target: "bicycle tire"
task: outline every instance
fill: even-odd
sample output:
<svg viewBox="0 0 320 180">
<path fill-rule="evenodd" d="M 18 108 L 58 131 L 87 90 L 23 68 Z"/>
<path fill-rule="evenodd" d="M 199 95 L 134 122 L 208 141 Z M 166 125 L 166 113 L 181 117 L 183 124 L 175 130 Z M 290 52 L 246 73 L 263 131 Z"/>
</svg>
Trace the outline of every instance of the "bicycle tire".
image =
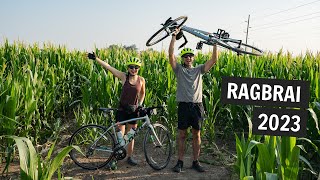
<svg viewBox="0 0 320 180">
<path fill-rule="evenodd" d="M 166 30 L 167 28 L 175 23 L 177 23 L 177 27 L 174 28 L 179 28 L 185 23 L 188 18 L 187 16 L 180 16 L 169 23 L 164 25 L 163 27 L 150 37 L 146 43 L 146 46 L 150 46 L 154 45 L 158 43 L 170 35 L 174 29 L 168 29 L 170 30 L 169 34 Z M 166 33 L 162 35 L 164 36 L 160 36 L 160 38 L 156 39 L 155 39 L 161 32 Z M 180 21 L 182 22 L 177 22 Z"/>
<path fill-rule="evenodd" d="M 115 141 L 113 137 L 110 132 L 105 133 L 103 137 L 97 143 L 94 147 L 94 149 L 89 149 L 92 144 L 92 142 L 96 141 L 98 137 L 106 131 L 105 127 L 97 125 L 86 125 L 79 128 L 71 137 L 69 141 L 69 145 L 75 145 L 80 147 L 82 154 L 76 150 L 71 150 L 69 154 L 72 160 L 79 166 L 84 169 L 95 170 L 105 166 L 111 161 L 113 152 L 108 153 L 102 150 L 108 150 L 112 151 L 115 146 Z M 101 148 L 101 151 L 97 151 L 97 148 Z"/>
<path fill-rule="evenodd" d="M 237 41 L 229 39 L 219 39 L 221 40 L 216 40 L 217 44 L 223 47 L 231 50 L 236 52 L 240 54 L 247 54 L 252 55 L 259 56 L 263 55 L 263 51 L 253 46 L 243 43 L 240 44 L 240 48 L 239 45 L 239 41 Z"/>
<path fill-rule="evenodd" d="M 158 170 L 160 170 L 164 168 L 169 164 L 172 154 L 172 144 L 169 132 L 166 127 L 161 124 L 155 123 L 153 125 L 155 132 L 156 132 L 159 139 L 162 143 L 162 146 L 158 146 L 154 137 L 153 136 L 152 130 L 149 128 L 145 135 L 144 140 L 144 146 L 143 144 L 144 154 L 147 162 L 153 169 Z M 159 154 L 161 151 L 164 152 L 164 156 Z M 158 152 L 154 155 L 152 153 L 154 152 Z"/>
</svg>

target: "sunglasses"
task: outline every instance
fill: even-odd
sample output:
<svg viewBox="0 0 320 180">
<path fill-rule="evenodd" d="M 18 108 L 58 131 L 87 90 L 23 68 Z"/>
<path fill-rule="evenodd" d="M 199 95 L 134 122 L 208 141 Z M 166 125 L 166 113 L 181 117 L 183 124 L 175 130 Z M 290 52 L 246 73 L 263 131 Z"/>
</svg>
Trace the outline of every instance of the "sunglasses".
<svg viewBox="0 0 320 180">
<path fill-rule="evenodd" d="M 135 65 L 136 66 L 132 65 L 129 65 L 128 68 L 133 69 L 139 69 L 140 67 L 141 66 Z"/>
<path fill-rule="evenodd" d="M 190 57 L 190 58 L 195 56 L 192 54 L 186 54 L 181 57 L 185 58 Z"/>
</svg>

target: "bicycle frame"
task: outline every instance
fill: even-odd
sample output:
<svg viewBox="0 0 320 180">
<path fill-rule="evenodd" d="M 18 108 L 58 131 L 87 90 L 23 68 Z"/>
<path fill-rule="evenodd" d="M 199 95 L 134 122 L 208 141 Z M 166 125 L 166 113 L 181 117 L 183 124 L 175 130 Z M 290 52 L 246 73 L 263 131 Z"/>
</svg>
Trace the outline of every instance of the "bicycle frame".
<svg viewBox="0 0 320 180">
<path fill-rule="evenodd" d="M 213 45 L 215 43 L 216 39 L 220 39 L 219 40 L 224 42 L 227 41 L 235 42 L 236 43 L 241 44 L 242 42 L 243 41 L 239 40 L 227 38 L 216 37 L 214 33 L 210 33 L 205 31 L 194 28 L 189 27 L 184 25 L 184 26 L 181 27 L 181 30 L 185 31 L 195 36 L 204 40 L 206 44 L 211 45 Z"/>
<path fill-rule="evenodd" d="M 155 137 L 156 141 L 158 144 L 158 145 L 162 146 L 162 144 L 159 139 L 155 132 L 155 131 L 151 123 L 150 119 L 148 115 L 145 116 L 136 118 L 129 119 L 121 122 L 116 122 L 116 124 L 113 120 L 111 126 L 108 127 L 102 135 L 98 138 L 94 142 L 90 147 L 92 149 L 94 149 L 93 147 L 95 147 L 96 143 L 102 138 L 106 138 L 105 135 L 111 128 L 114 135 L 115 138 L 116 136 L 116 144 L 118 144 L 118 138 L 116 134 L 116 126 L 125 124 L 129 122 L 140 120 L 145 120 L 145 121 L 141 126 L 137 128 L 135 133 L 133 137 L 129 139 L 123 147 L 126 147 L 135 137 L 140 131 L 143 127 L 148 126 L 151 130 L 153 134 Z M 94 148 L 97 150 L 99 150 L 109 152 L 114 152 L 112 148 L 112 150 L 109 150 L 101 148 Z"/>
</svg>

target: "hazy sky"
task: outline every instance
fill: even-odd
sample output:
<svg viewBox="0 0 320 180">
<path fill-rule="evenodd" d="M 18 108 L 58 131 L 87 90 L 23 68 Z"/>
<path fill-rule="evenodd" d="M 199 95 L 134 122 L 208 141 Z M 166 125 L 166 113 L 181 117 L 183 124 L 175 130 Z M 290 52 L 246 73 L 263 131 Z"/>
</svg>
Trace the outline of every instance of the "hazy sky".
<svg viewBox="0 0 320 180">
<path fill-rule="evenodd" d="M 225 0 L 221 1 L 207 0 L 163 0 L 159 1 L 145 0 L 108 0 L 94 0 L 90 1 L 78 0 L 32 0 L 28 1 L 20 0 L 2 0 L 0 6 L 0 30 L 1 44 L 6 37 L 11 42 L 18 39 L 27 43 L 41 42 L 49 42 L 66 45 L 70 49 L 89 50 L 93 49 L 95 45 L 99 48 L 106 47 L 113 44 L 131 45 L 135 43 L 140 50 L 146 49 L 145 43 L 152 34 L 161 27 L 160 25 L 170 16 L 174 18 L 183 15 L 188 16 L 187 26 L 201 29 L 206 31 L 215 32 L 218 28 L 225 29 L 230 33 L 230 37 L 237 39 L 245 39 L 246 21 L 251 14 L 248 44 L 253 44 L 264 50 L 277 51 L 281 48 L 297 54 L 308 49 L 314 52 L 320 51 L 320 0 Z M 187 35 L 189 42 L 188 47 L 195 48 L 195 43 L 199 41 L 195 36 Z M 158 50 L 163 48 L 167 50 L 169 40 L 151 47 Z M 203 49 L 208 51 L 209 47 L 205 45 Z"/>
</svg>

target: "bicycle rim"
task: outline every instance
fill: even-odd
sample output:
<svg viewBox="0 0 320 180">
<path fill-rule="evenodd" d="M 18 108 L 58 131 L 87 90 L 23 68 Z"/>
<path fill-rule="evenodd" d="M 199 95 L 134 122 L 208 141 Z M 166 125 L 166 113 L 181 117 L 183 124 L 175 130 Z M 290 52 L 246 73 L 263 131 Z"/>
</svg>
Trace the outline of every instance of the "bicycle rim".
<svg viewBox="0 0 320 180">
<path fill-rule="evenodd" d="M 110 132 L 105 133 L 106 129 L 102 126 L 94 125 L 87 125 L 78 129 L 70 138 L 69 145 L 75 145 L 80 147 L 81 153 L 74 149 L 69 153 L 72 160 L 79 166 L 85 169 L 94 170 L 102 167 L 106 165 L 112 158 L 112 151 L 115 146 L 114 139 Z M 98 138 L 99 140 L 94 144 L 94 143 Z"/>
<path fill-rule="evenodd" d="M 159 139 L 162 144 L 162 146 L 160 146 L 157 142 L 155 137 L 151 129 L 148 130 L 145 136 L 144 141 L 144 152 L 147 163 L 154 169 L 156 170 L 160 170 L 166 167 L 170 161 L 170 160 L 172 153 L 172 145 L 169 132 L 163 125 L 159 124 L 154 124 L 153 126 L 156 133 Z"/>
<path fill-rule="evenodd" d="M 226 48 L 236 52 L 240 54 L 247 54 L 259 56 L 263 55 L 263 51 L 253 46 L 245 44 L 246 43 L 241 43 L 241 45 L 240 46 L 238 41 L 228 40 L 218 40 L 217 43 L 219 45 Z"/>
<path fill-rule="evenodd" d="M 155 44 L 156 44 L 164 39 L 170 35 L 171 35 L 172 31 L 176 28 L 180 28 L 186 21 L 187 20 L 187 16 L 181 16 L 177 18 L 169 23 L 165 25 L 159 30 L 149 38 L 146 44 L 146 46 L 151 46 Z M 177 24 L 174 26 L 172 25 Z"/>
</svg>

